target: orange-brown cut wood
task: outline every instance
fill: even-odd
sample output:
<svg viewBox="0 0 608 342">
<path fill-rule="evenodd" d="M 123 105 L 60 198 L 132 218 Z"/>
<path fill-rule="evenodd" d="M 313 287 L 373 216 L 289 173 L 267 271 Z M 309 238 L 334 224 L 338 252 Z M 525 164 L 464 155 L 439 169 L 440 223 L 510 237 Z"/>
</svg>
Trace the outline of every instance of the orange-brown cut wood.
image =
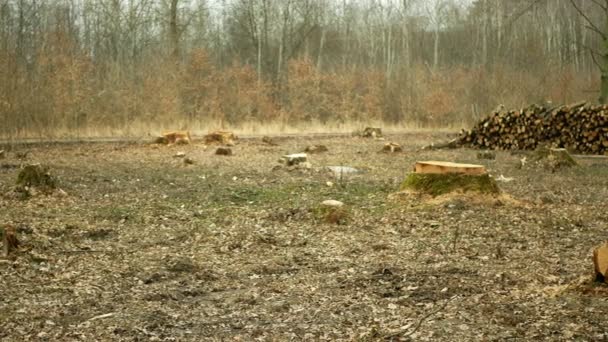
<svg viewBox="0 0 608 342">
<path fill-rule="evenodd" d="M 608 278 L 608 242 L 595 249 L 593 254 L 594 270 L 595 268 L 596 277 L 604 281 Z"/>
<path fill-rule="evenodd" d="M 169 132 L 165 132 L 161 135 L 164 137 L 167 144 L 190 144 L 191 140 L 190 133 L 189 131 L 171 131 Z"/>
<path fill-rule="evenodd" d="M 441 174 L 454 173 L 470 175 L 482 175 L 486 174 L 486 170 L 483 165 L 467 164 L 454 163 L 450 162 L 434 161 L 423 161 L 419 162 L 416 162 L 414 169 L 414 173 L 425 174 Z"/>
</svg>

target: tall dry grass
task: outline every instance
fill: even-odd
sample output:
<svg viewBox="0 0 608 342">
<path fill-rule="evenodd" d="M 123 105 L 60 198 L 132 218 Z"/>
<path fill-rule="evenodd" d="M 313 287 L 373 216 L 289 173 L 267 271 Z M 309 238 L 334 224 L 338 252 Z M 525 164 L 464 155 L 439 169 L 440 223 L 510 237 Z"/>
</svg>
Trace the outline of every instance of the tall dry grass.
<svg viewBox="0 0 608 342">
<path fill-rule="evenodd" d="M 223 69 L 216 68 L 203 50 L 194 50 L 178 62 L 162 57 L 151 59 L 144 65 L 125 66 L 106 62 L 99 63 L 78 52 L 78 48 L 60 33 L 50 33 L 46 43 L 35 60 L 23 62 L 13 53 L 0 50 L 0 139 L 117 136 L 142 136 L 168 129 L 188 129 L 201 133 L 218 128 L 229 128 L 245 133 L 332 131 L 347 131 L 371 123 L 400 129 L 417 128 L 461 128 L 470 125 L 499 104 L 509 107 L 519 107 L 533 102 L 548 101 L 567 103 L 589 98 L 598 85 L 595 75 L 577 73 L 570 69 L 522 70 L 507 66 L 496 66 L 492 68 L 455 66 L 432 70 L 424 65 L 415 65 L 408 70 L 398 70 L 388 77 L 384 71 L 376 68 L 349 67 L 320 72 L 311 61 L 302 58 L 290 61 L 282 81 L 274 83 L 259 77 L 251 66 L 236 62 Z"/>
</svg>

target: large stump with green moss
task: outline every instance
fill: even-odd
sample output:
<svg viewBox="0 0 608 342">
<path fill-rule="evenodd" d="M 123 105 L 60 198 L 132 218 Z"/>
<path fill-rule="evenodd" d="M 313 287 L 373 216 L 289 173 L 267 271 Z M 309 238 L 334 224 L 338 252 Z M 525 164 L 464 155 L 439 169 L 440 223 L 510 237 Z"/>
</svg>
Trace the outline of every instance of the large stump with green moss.
<svg viewBox="0 0 608 342">
<path fill-rule="evenodd" d="M 483 165 L 463 164 L 431 161 L 429 162 L 417 162 L 414 169 L 415 172 L 408 175 L 401 186 L 401 190 L 407 190 L 437 196 L 456 191 L 467 192 L 474 192 L 486 194 L 499 194 L 500 190 L 495 180 L 488 175 Z"/>
</svg>

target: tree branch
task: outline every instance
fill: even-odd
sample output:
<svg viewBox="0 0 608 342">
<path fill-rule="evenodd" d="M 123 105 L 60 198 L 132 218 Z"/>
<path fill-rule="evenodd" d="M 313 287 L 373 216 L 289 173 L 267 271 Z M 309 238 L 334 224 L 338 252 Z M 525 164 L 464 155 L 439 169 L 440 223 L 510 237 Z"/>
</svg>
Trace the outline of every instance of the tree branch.
<svg viewBox="0 0 608 342">
<path fill-rule="evenodd" d="M 577 3 L 576 0 L 570 0 L 571 3 L 575 9 L 584 19 L 588 24 L 587 28 L 588 28 L 597 33 L 601 36 L 603 40 L 608 40 L 608 36 L 593 23 L 593 22 L 580 7 Z"/>
</svg>

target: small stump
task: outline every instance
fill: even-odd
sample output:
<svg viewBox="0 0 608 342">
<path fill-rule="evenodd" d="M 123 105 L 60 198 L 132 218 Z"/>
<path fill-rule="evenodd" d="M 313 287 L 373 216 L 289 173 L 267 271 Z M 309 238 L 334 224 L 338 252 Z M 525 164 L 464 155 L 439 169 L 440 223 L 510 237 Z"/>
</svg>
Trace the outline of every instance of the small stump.
<svg viewBox="0 0 608 342">
<path fill-rule="evenodd" d="M 276 146 L 278 145 L 272 138 L 268 136 L 264 136 L 262 139 L 262 142 L 268 145 L 272 146 Z"/>
<path fill-rule="evenodd" d="M 5 150 L 0 150 L 0 159 L 4 159 L 6 157 L 6 153 Z"/>
<path fill-rule="evenodd" d="M 501 193 L 495 180 L 488 175 L 484 167 L 479 165 L 429 161 L 430 162 L 416 162 L 414 169 L 415 172 L 408 175 L 401 186 L 401 190 L 412 190 L 416 192 L 437 196 L 460 190 L 464 192 L 475 192 L 489 194 L 496 194 Z"/>
<path fill-rule="evenodd" d="M 477 159 L 484 160 L 495 160 L 496 158 L 496 153 L 492 151 L 482 151 L 477 153 Z"/>
<path fill-rule="evenodd" d="M 322 220 L 326 223 L 333 224 L 345 224 L 348 218 L 348 212 L 344 205 L 344 203 L 339 201 L 333 200 L 327 200 L 322 202 L 320 207 L 318 209 L 318 214 Z"/>
<path fill-rule="evenodd" d="M 307 154 L 305 153 L 296 153 L 298 154 L 283 155 L 279 160 L 279 162 L 284 164 L 287 166 L 294 166 L 303 163 L 307 162 Z"/>
<path fill-rule="evenodd" d="M 232 156 L 233 154 L 231 148 L 227 147 L 218 147 L 215 153 L 216 155 L 227 156 Z"/>
<path fill-rule="evenodd" d="M 382 136 L 382 132 L 381 128 L 370 127 L 366 127 L 363 131 L 361 135 L 362 137 L 369 138 L 381 138 Z"/>
<path fill-rule="evenodd" d="M 31 164 L 25 166 L 20 172 L 17 179 L 16 184 L 19 187 L 17 188 L 26 190 L 33 187 L 37 188 L 43 191 L 53 191 L 56 187 L 56 181 L 54 177 L 50 174 L 48 167 L 44 167 L 39 164 Z"/>
<path fill-rule="evenodd" d="M 328 150 L 328 148 L 324 145 L 310 145 L 312 146 L 307 146 L 304 151 L 305 152 L 313 154 L 318 153 L 327 152 Z"/>
<path fill-rule="evenodd" d="M 157 137 L 154 142 L 157 144 L 171 145 L 175 144 L 180 145 L 190 144 L 191 142 L 190 131 L 169 131 L 168 132 L 164 132 L 161 136 Z"/>
<path fill-rule="evenodd" d="M 231 132 L 227 131 L 214 131 L 204 136 L 204 143 L 208 145 L 217 144 L 229 146 L 234 146 L 237 139 L 239 138 Z"/>
<path fill-rule="evenodd" d="M 3 238 L 2 237 L 3 242 L 4 254 L 6 258 L 14 251 L 19 247 L 19 242 L 17 238 L 16 233 L 15 227 L 9 225 L 4 228 L 2 232 Z"/>
<path fill-rule="evenodd" d="M 593 258 L 595 274 L 595 280 L 599 282 L 607 282 L 608 278 L 608 242 L 601 246 L 596 248 L 593 253 Z"/>
<path fill-rule="evenodd" d="M 402 152 L 402 149 L 400 145 L 396 143 L 390 142 L 384 145 L 381 152 L 388 153 L 395 153 Z"/>
<path fill-rule="evenodd" d="M 541 164 L 546 169 L 554 172 L 562 168 L 568 168 L 573 167 L 578 165 L 578 164 L 565 148 L 553 148 L 541 147 L 534 152 L 533 160 Z"/>
</svg>

